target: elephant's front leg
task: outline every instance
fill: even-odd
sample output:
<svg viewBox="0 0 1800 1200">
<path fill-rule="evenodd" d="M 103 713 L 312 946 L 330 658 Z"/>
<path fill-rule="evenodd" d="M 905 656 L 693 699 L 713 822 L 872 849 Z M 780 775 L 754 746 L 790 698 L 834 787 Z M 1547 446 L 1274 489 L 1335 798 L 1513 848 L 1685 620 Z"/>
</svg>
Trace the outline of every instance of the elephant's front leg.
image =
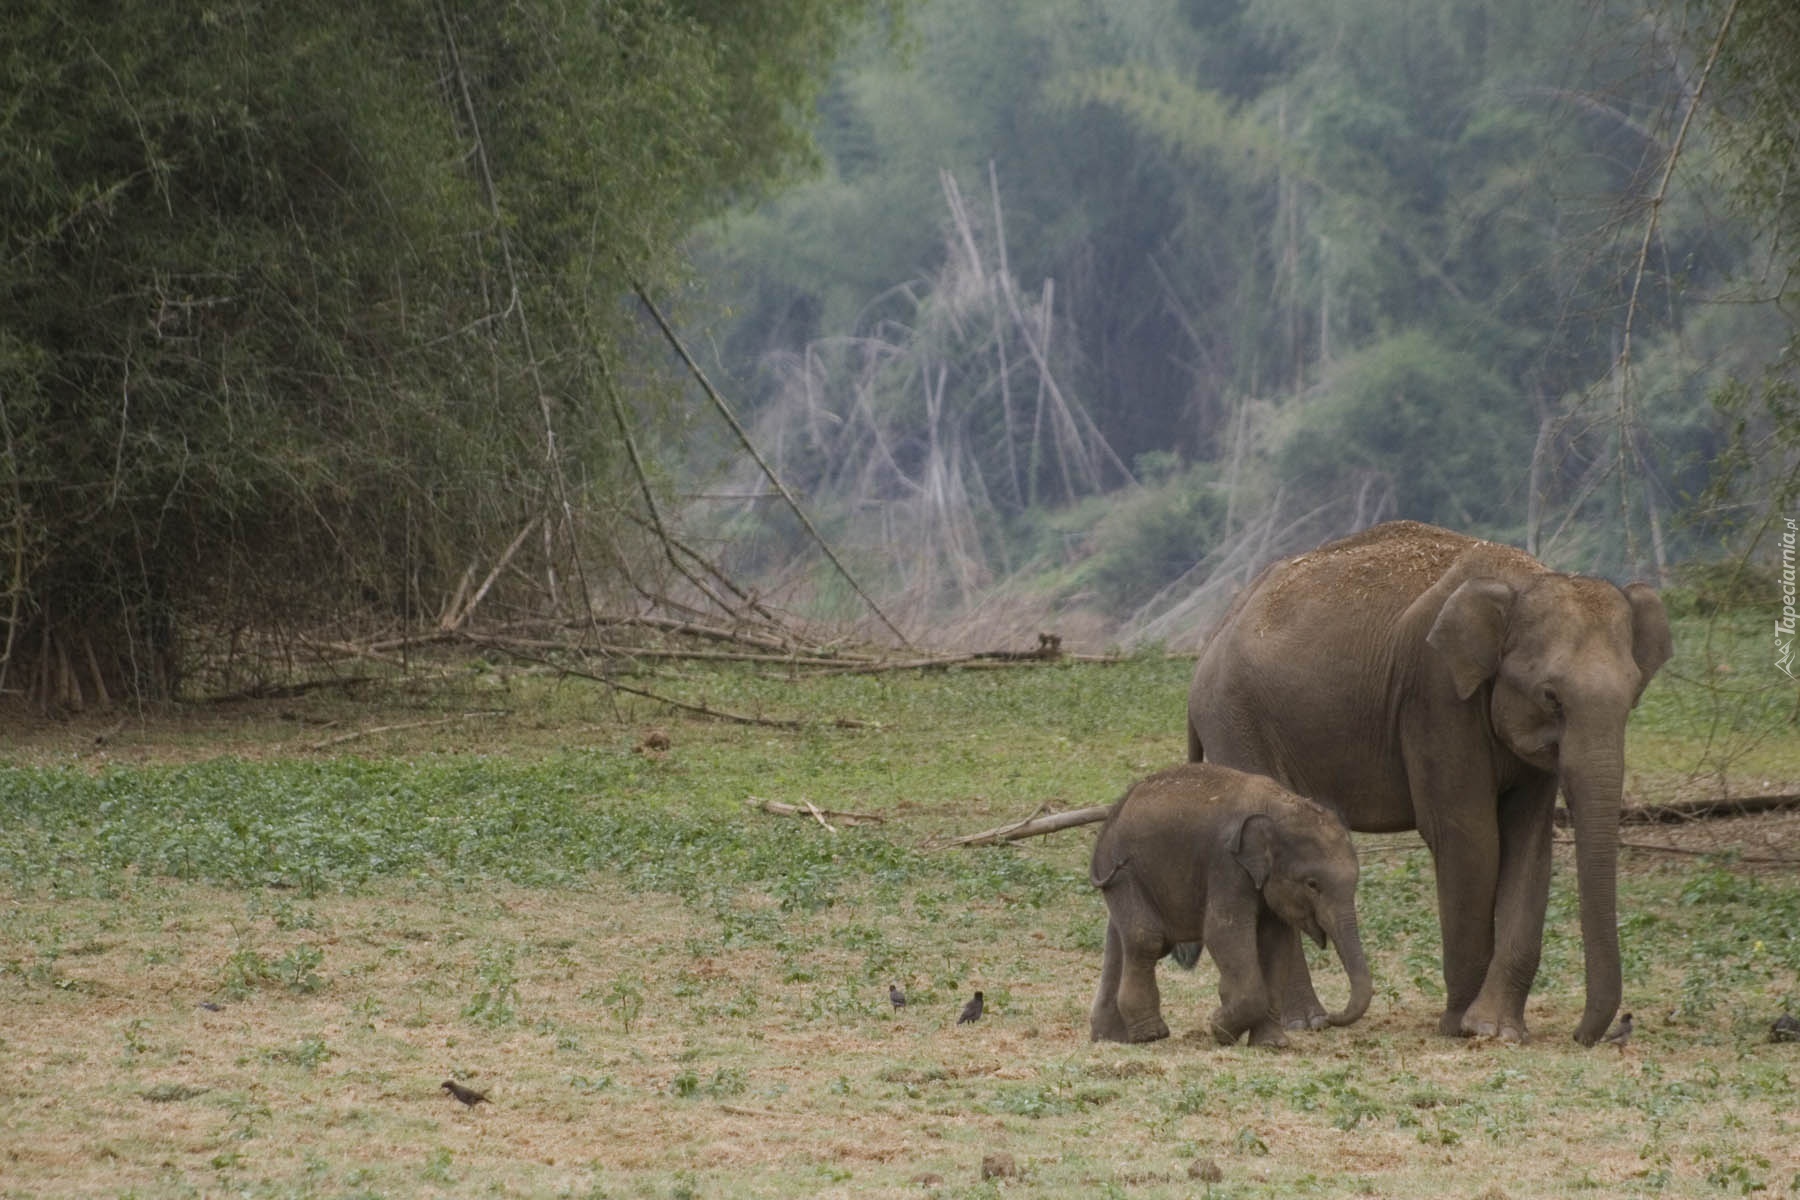
<svg viewBox="0 0 1800 1200">
<path fill-rule="evenodd" d="M 1420 832 L 1433 856 L 1443 950 L 1446 1003 L 1438 1028 L 1444 1036 L 1465 1036 L 1464 1018 L 1482 988 L 1493 955 L 1495 900 L 1498 880 L 1499 832 L 1496 812 L 1491 802 L 1463 803 L 1464 797 L 1479 796 L 1485 784 L 1463 777 L 1464 773 L 1441 757 L 1408 754 L 1408 772 Z"/>
<path fill-rule="evenodd" d="M 1124 1040 L 1135 1043 L 1159 1040 L 1168 1037 L 1170 1031 L 1160 1012 L 1160 997 L 1156 977 L 1156 964 L 1168 947 L 1159 935 L 1121 930 L 1114 924 L 1109 927 L 1109 939 L 1118 936 L 1120 953 L 1117 1007 L 1124 1031 Z"/>
<path fill-rule="evenodd" d="M 1208 913 L 1205 941 L 1219 972 L 1220 1007 L 1212 1013 L 1209 1024 L 1215 1039 L 1220 1045 L 1232 1045 L 1248 1031 L 1252 1044 L 1274 1047 L 1286 1046 L 1287 1040 L 1276 1018 L 1271 994 L 1263 969 L 1264 945 L 1273 934 L 1261 926 L 1258 912 L 1254 911 L 1226 914 Z"/>
<path fill-rule="evenodd" d="M 1328 1024 L 1326 1010 L 1313 987 L 1300 933 L 1285 922 L 1273 918 L 1273 928 L 1269 931 L 1263 959 L 1271 993 L 1275 999 L 1280 1021 L 1284 1028 L 1295 1031 L 1324 1029 Z"/>
<path fill-rule="evenodd" d="M 1493 955 L 1479 992 L 1462 1017 L 1462 1032 L 1520 1042 L 1529 1040 L 1524 1008 L 1539 965 L 1551 870 L 1551 836 L 1557 781 L 1551 777 L 1521 786 L 1501 796 L 1498 816 L 1499 858 L 1494 917 Z"/>
</svg>

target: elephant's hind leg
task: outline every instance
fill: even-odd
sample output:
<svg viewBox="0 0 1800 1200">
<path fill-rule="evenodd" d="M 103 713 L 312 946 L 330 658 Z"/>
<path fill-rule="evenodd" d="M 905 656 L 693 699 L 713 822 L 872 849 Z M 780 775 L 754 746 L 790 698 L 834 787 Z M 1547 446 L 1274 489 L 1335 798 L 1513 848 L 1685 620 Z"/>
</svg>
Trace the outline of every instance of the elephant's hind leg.
<svg viewBox="0 0 1800 1200">
<path fill-rule="evenodd" d="M 1090 1041 L 1128 1041 L 1125 1022 L 1119 1008 L 1118 995 L 1123 953 L 1121 940 L 1116 924 L 1109 919 L 1106 932 L 1101 976 L 1090 1014 Z"/>
<path fill-rule="evenodd" d="M 1125 1029 L 1125 1040 L 1136 1043 L 1159 1040 L 1169 1036 L 1170 1031 L 1160 1012 L 1160 997 L 1156 977 L 1156 964 L 1169 947 L 1160 935 L 1132 934 L 1119 931 L 1120 971 L 1116 1005 Z M 1109 932 L 1109 942 L 1113 934 L 1114 926 Z"/>
</svg>

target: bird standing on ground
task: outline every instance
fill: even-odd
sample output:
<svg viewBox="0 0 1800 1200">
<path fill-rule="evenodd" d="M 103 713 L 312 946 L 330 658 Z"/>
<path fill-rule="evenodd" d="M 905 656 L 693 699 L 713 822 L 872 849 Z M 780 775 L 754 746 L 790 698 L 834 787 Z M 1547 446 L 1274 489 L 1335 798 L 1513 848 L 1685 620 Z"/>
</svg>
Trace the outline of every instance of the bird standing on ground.
<svg viewBox="0 0 1800 1200">
<path fill-rule="evenodd" d="M 486 1096 L 482 1093 L 458 1084 L 453 1081 L 446 1080 L 441 1086 L 443 1090 L 466 1106 L 472 1108 L 481 1103 L 486 1102 L 491 1103 Z"/>
<path fill-rule="evenodd" d="M 982 991 L 977 990 L 972 997 L 962 1008 L 956 1022 L 958 1025 L 977 1022 L 984 1012 L 984 999 Z"/>
<path fill-rule="evenodd" d="M 1796 1019 L 1793 1015 L 1784 1013 L 1776 1019 L 1771 1028 L 1770 1035 L 1770 1040 L 1776 1042 L 1800 1042 L 1800 1019 Z"/>
<path fill-rule="evenodd" d="M 1633 1032 L 1633 1020 L 1631 1012 L 1624 1012 L 1614 1027 L 1603 1039 L 1606 1043 L 1616 1044 L 1622 1052 L 1625 1049 Z"/>
<path fill-rule="evenodd" d="M 896 1011 L 906 1006 L 907 1002 L 905 994 L 900 987 L 897 982 L 891 982 L 888 991 L 888 995 L 891 1005 Z"/>
</svg>

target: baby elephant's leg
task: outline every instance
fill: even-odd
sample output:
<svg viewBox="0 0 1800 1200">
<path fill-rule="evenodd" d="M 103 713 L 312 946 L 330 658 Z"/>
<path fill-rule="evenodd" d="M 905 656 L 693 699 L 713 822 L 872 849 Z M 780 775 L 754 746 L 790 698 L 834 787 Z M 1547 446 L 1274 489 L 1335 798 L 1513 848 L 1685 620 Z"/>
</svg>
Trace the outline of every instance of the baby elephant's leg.
<svg viewBox="0 0 1800 1200">
<path fill-rule="evenodd" d="M 1270 993 L 1262 969 L 1256 916 L 1246 913 L 1242 919 L 1208 919 L 1206 943 L 1218 968 L 1221 1005 L 1211 1016 L 1211 1028 L 1216 1041 L 1229 1046 L 1248 1031 L 1252 1044 L 1280 1047 L 1287 1043 L 1273 1012 Z"/>
<path fill-rule="evenodd" d="M 1117 997 L 1118 1011 L 1123 1021 L 1127 1040 L 1134 1043 L 1158 1040 L 1169 1036 L 1169 1029 L 1160 1013 L 1160 999 L 1156 976 L 1156 964 L 1167 948 L 1160 935 L 1120 931 L 1121 966 Z"/>
<path fill-rule="evenodd" d="M 1122 941 L 1116 923 L 1109 919 L 1105 936 L 1105 943 L 1101 976 L 1090 1014 L 1090 1040 L 1122 1042 L 1129 1040 L 1125 1022 L 1119 1007 L 1119 991 L 1123 954 Z"/>
</svg>

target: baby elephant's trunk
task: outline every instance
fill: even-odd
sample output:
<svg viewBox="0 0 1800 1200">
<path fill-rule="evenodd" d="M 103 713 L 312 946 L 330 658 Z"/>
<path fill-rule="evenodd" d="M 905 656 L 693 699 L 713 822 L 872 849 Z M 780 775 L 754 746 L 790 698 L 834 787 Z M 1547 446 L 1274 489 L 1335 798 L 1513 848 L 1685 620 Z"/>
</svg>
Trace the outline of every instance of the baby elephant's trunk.
<svg viewBox="0 0 1800 1200">
<path fill-rule="evenodd" d="M 1355 1022 L 1366 1013 L 1372 998 L 1372 976 L 1361 944 L 1356 915 L 1352 912 L 1336 923 L 1329 935 L 1350 982 L 1350 996 L 1345 1008 L 1338 1012 L 1327 1014 L 1327 1021 L 1334 1026 L 1343 1026 Z"/>
</svg>

